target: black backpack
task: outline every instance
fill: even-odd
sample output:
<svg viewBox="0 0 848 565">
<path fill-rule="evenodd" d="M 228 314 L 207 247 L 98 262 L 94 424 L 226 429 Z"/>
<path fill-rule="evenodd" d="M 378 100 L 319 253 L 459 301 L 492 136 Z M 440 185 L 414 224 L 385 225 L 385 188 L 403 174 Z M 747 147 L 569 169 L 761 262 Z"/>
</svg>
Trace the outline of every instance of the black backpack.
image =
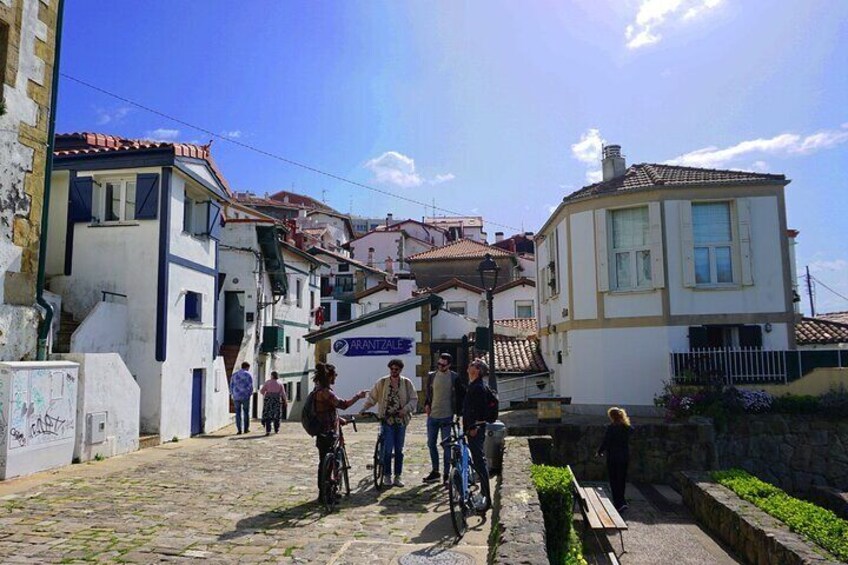
<svg viewBox="0 0 848 565">
<path fill-rule="evenodd" d="M 493 423 L 498 419 L 499 407 L 499 401 L 497 393 L 488 386 L 484 384 L 485 396 L 485 405 L 484 418 L 487 423 Z"/>
<path fill-rule="evenodd" d="M 317 416 L 315 395 L 317 389 L 313 389 L 307 396 L 302 409 L 301 418 L 301 423 L 305 431 L 311 436 L 317 436 L 321 431 L 321 424 Z"/>
</svg>

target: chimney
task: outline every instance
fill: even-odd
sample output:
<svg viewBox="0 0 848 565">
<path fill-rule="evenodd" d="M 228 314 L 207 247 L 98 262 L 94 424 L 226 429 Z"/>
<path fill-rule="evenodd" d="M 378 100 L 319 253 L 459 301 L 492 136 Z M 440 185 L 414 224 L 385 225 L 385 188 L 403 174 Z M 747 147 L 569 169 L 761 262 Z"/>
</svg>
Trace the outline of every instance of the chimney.
<svg viewBox="0 0 848 565">
<path fill-rule="evenodd" d="M 373 267 L 374 265 L 374 254 L 375 250 L 373 247 L 369 247 L 368 250 L 367 261 L 367 265 Z"/>
<path fill-rule="evenodd" d="M 621 153 L 621 145 L 609 145 L 603 147 L 603 157 L 602 161 L 603 177 L 604 182 L 623 175 L 626 169 L 625 160 Z"/>
<path fill-rule="evenodd" d="M 307 216 L 307 210 L 304 208 L 300 208 L 298 211 L 298 218 L 303 219 L 305 219 Z"/>
<path fill-rule="evenodd" d="M 504 237 L 504 232 L 497 232 L 496 231 L 495 236 L 496 243 L 503 241 Z"/>
<path fill-rule="evenodd" d="M 386 218 L 386 227 L 388 227 L 392 225 L 393 219 L 393 214 L 391 213 L 387 213 Z"/>
<path fill-rule="evenodd" d="M 385 261 L 385 272 L 389 274 L 393 274 L 394 272 L 393 260 L 391 257 L 387 257 Z"/>
</svg>

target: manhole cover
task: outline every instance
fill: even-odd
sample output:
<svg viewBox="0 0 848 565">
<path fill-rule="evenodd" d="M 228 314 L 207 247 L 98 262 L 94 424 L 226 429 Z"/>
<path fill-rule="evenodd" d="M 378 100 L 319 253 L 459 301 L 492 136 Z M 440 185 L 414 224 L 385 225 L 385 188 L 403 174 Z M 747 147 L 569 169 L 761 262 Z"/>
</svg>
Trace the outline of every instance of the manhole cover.
<svg viewBox="0 0 848 565">
<path fill-rule="evenodd" d="M 399 565 L 473 565 L 474 561 L 468 556 L 464 554 L 448 550 L 434 549 L 422 549 L 403 556 L 399 559 Z"/>
</svg>

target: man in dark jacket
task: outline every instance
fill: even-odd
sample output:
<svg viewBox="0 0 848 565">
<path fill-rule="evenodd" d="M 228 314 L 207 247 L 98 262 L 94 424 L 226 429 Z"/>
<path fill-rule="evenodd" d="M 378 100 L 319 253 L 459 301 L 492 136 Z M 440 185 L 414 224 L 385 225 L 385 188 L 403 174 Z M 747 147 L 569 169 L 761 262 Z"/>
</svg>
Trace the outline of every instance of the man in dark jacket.
<svg viewBox="0 0 848 565">
<path fill-rule="evenodd" d="M 468 444 L 474 467 L 479 477 L 482 494 L 485 498 L 484 503 L 478 510 L 484 513 L 491 507 L 491 501 L 488 469 L 484 451 L 484 444 L 486 424 L 485 420 L 487 396 L 485 385 L 483 379 L 488 373 L 489 367 L 483 360 L 477 359 L 470 364 L 468 369 L 469 383 L 464 400 L 462 416 L 464 429 L 468 439 Z"/>
<path fill-rule="evenodd" d="M 437 441 L 440 431 L 442 442 L 449 438 L 454 415 L 457 415 L 462 405 L 458 403 L 464 388 L 457 373 L 451 370 L 452 355 L 442 352 L 437 363 L 437 370 L 429 372 L 426 384 L 424 410 L 427 415 L 427 427 L 428 445 L 431 463 L 431 473 L 424 478 L 422 482 L 429 483 L 439 479 L 439 457 Z M 444 447 L 443 456 L 443 464 L 442 481 L 447 482 L 449 463 L 449 449 Z"/>
</svg>

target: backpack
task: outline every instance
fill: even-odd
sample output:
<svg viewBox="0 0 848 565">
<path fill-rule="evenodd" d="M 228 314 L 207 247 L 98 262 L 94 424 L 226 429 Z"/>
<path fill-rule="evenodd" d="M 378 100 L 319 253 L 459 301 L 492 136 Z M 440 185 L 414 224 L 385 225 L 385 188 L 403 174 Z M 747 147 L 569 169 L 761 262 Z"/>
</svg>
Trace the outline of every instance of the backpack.
<svg viewBox="0 0 848 565">
<path fill-rule="evenodd" d="M 317 389 L 313 389 L 307 396 L 301 413 L 301 423 L 305 431 L 311 436 L 317 436 L 321 430 L 321 424 L 318 418 L 316 408 L 316 399 L 315 397 Z"/>
<path fill-rule="evenodd" d="M 487 385 L 484 385 L 485 395 L 485 405 L 484 418 L 487 423 L 493 423 L 498 419 L 499 405 L 498 394 Z"/>
</svg>

